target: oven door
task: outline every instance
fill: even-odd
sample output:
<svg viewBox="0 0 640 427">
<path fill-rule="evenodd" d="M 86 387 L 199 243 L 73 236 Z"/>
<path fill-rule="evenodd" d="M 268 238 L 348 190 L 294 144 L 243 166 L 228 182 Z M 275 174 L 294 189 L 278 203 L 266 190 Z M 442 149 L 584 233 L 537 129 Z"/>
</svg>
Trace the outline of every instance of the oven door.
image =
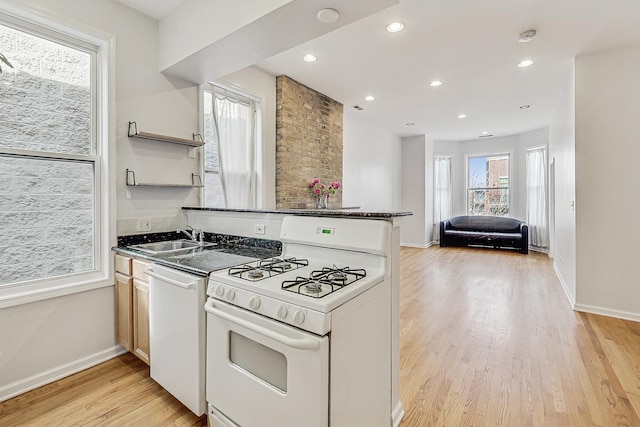
<svg viewBox="0 0 640 427">
<path fill-rule="evenodd" d="M 206 397 L 208 402 L 225 417 L 241 427 L 315 427 L 326 427 L 328 423 L 329 401 L 329 337 L 321 337 L 211 298 L 204 304 L 207 314 Z"/>
</svg>

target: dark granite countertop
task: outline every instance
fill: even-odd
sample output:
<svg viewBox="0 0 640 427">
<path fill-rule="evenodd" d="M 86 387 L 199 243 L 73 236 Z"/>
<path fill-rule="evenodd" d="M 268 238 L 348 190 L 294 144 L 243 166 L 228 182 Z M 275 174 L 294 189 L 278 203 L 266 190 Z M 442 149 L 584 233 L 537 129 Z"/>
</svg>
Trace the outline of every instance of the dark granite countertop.
<svg viewBox="0 0 640 427">
<path fill-rule="evenodd" d="M 118 246 L 113 248 L 116 253 L 146 259 L 155 263 L 197 275 L 205 276 L 212 272 L 259 259 L 271 258 L 281 254 L 282 247 L 279 241 L 246 238 L 212 233 L 205 233 L 205 240 L 213 245 L 187 250 L 154 254 L 132 248 L 129 246 L 144 243 L 181 239 L 184 237 L 175 232 L 142 235 L 122 236 L 118 237 Z"/>
<path fill-rule="evenodd" d="M 280 214 L 306 216 L 324 216 L 339 217 L 362 218 L 391 218 L 414 215 L 412 212 L 370 212 L 357 210 L 343 209 L 275 209 L 271 210 L 267 209 L 242 209 L 220 208 L 194 207 L 182 207 L 183 210 L 193 210 L 219 212 L 263 213 L 270 214 Z"/>
</svg>

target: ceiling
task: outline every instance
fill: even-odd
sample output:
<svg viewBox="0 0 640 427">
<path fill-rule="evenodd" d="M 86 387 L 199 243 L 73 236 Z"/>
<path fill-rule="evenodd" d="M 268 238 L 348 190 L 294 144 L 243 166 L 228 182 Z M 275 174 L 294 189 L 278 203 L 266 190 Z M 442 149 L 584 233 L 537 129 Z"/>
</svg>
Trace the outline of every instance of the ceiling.
<svg viewBox="0 0 640 427">
<path fill-rule="evenodd" d="M 400 0 L 399 4 L 260 62 L 255 65 L 274 75 L 284 74 L 344 104 L 345 110 L 359 105 L 358 115 L 401 136 L 424 134 L 435 140 L 475 140 L 484 132 L 497 136 L 516 134 L 549 126 L 558 99 L 571 76 L 573 57 L 632 43 L 640 43 L 640 0 Z M 118 0 L 158 20 L 184 0 Z M 537 30 L 536 38 L 526 43 L 518 43 L 518 34 L 529 29 Z M 404 30 L 394 34 L 386 32 L 386 26 L 393 21 L 404 22 Z M 316 62 L 306 63 L 300 58 L 309 52 L 319 57 Z M 534 64 L 526 68 L 517 68 L 522 59 L 533 59 Z M 432 80 L 443 81 L 440 87 L 430 87 Z M 375 96 L 375 101 L 365 101 L 367 95 Z"/>
</svg>

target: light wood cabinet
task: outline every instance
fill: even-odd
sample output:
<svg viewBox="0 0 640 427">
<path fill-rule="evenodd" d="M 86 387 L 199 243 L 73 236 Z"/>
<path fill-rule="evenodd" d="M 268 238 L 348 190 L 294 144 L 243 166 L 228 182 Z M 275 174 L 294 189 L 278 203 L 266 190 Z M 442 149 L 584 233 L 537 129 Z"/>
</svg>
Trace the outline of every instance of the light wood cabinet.
<svg viewBox="0 0 640 427">
<path fill-rule="evenodd" d="M 118 343 L 134 354 L 146 363 L 150 365 L 149 338 L 149 319 L 148 302 L 149 289 L 148 276 L 144 271 L 150 264 L 149 262 L 116 254 L 115 292 L 116 296 L 116 330 Z"/>
<path fill-rule="evenodd" d="M 116 332 L 117 342 L 131 352 L 133 346 L 132 299 L 133 294 L 132 263 L 131 258 L 116 254 L 115 257 L 115 295 L 116 317 Z"/>
<path fill-rule="evenodd" d="M 118 343 L 130 351 L 132 351 L 133 345 L 133 333 L 132 312 L 133 304 L 132 300 L 133 292 L 133 279 L 129 276 L 116 272 L 115 275 L 115 292 L 116 314 L 116 334 Z"/>
<path fill-rule="evenodd" d="M 149 283 L 134 278 L 133 301 L 133 338 L 133 353 L 148 364 L 150 364 L 149 349 L 150 345 L 149 338 Z"/>
</svg>

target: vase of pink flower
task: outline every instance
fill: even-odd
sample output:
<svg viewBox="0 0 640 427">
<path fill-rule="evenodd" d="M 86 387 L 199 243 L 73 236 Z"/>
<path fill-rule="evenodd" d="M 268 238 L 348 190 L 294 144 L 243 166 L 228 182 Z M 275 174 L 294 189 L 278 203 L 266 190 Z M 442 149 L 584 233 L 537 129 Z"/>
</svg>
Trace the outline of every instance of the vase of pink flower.
<svg viewBox="0 0 640 427">
<path fill-rule="evenodd" d="M 336 193 L 336 189 L 337 190 L 341 188 L 341 182 L 332 182 L 328 185 L 323 183 L 317 178 L 309 182 L 309 187 L 312 192 L 314 196 L 315 204 L 316 209 L 327 209 L 330 196 Z"/>
</svg>

